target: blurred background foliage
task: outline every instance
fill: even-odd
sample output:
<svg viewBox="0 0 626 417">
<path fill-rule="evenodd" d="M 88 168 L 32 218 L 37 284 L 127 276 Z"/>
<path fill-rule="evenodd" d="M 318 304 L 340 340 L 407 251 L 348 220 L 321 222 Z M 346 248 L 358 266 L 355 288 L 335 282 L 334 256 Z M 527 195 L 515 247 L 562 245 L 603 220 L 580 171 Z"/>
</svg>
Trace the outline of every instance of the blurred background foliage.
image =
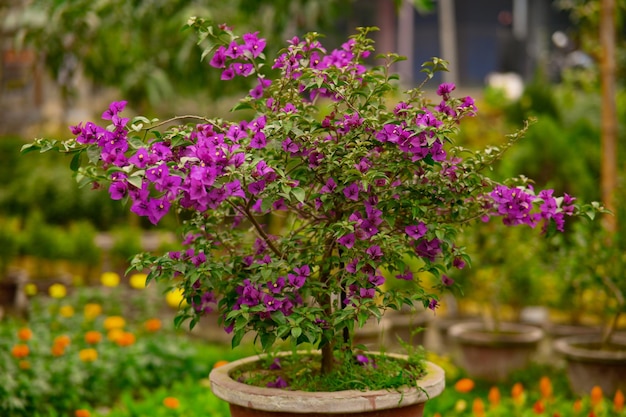
<svg viewBox="0 0 626 417">
<path fill-rule="evenodd" d="M 194 0 L 31 0 L 15 13 L 0 9 L 5 24 L 14 28 L 16 45 L 30 46 L 43 53 L 45 68 L 60 87 L 65 111 L 77 105 L 78 88 L 88 87 L 88 98 L 113 88 L 115 98 L 128 98 L 134 111 L 163 118 L 184 112 L 228 114 L 230 96 L 248 88 L 246 80 L 221 82 L 219 73 L 200 60 L 201 50 L 194 33 L 180 30 L 190 16 L 196 15 L 233 26 L 237 32 L 258 31 L 268 38 L 269 56 L 290 37 L 314 30 L 325 34 L 324 44 L 333 49 L 357 26 L 352 9 L 364 3 L 356 0 L 241 0 L 213 2 Z M 492 175 L 497 179 L 520 174 L 534 179 L 537 187 L 554 187 L 557 194 L 570 193 L 585 201 L 600 200 L 601 109 L 598 41 L 599 1 L 557 0 L 552 3 L 570 15 L 572 26 L 567 34 L 596 64 L 582 68 L 569 68 L 558 74 L 557 80 L 538 69 L 518 99 L 508 99 L 504 91 L 491 87 L 467 92 L 476 98 L 480 113 L 473 119 L 465 121 L 457 143 L 472 148 L 504 143 L 505 135 L 516 131 L 530 118 L 536 119 L 524 139 L 511 149 Z M 104 263 L 123 271 L 126 259 L 144 245 L 140 236 L 152 228 L 129 214 L 128 208 L 110 201 L 105 190 L 98 192 L 79 188 L 69 180 L 68 159 L 53 154 L 20 156 L 19 148 L 26 138 L 8 137 L 0 139 L 0 178 L 9 178 L 0 185 L 0 268 L 5 268 L 18 258 L 29 257 L 44 260 L 35 268 L 55 275 L 53 260 L 74 260 L 82 265 L 77 271 L 96 270 Z M 589 285 L 568 277 L 587 273 L 590 267 L 580 260 L 595 231 L 585 231 L 584 223 L 562 237 L 530 242 L 528 230 L 506 230 L 492 223 L 469 230 L 466 243 L 476 255 L 473 267 L 455 277 L 469 284 L 467 295 L 485 306 L 496 301 L 511 304 L 516 312 L 527 305 L 565 306 L 583 292 Z M 625 151 L 626 97 L 623 82 L 626 77 L 626 34 L 623 29 L 626 0 L 617 0 L 617 100 L 620 155 Z M 91 244 L 104 232 L 113 238 L 105 254 Z M 421 13 L 434 12 L 436 3 L 426 0 L 415 0 L 414 4 Z M 618 196 L 623 196 L 623 165 L 620 169 Z M 174 231 L 177 219 L 168 217 L 167 226 Z M 167 239 L 158 237 L 156 247 L 167 247 Z M 74 82 L 78 74 L 88 80 L 80 86 Z M 620 203 L 617 215 L 624 219 L 626 208 Z M 398 9 L 402 1 L 391 1 Z M 557 250 L 557 242 L 566 248 Z M 59 138 L 69 135 L 52 133 Z"/>
</svg>

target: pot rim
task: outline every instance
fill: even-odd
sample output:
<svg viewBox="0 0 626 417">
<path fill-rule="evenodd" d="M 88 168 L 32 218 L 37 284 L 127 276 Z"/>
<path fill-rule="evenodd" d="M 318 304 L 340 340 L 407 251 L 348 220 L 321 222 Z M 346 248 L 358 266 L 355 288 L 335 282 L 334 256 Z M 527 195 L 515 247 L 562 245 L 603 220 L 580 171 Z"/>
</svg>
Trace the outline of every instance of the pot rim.
<svg viewBox="0 0 626 417">
<path fill-rule="evenodd" d="M 448 329 L 448 334 L 451 339 L 466 344 L 485 346 L 519 344 L 533 344 L 538 342 L 544 337 L 544 332 L 540 327 L 528 324 L 504 322 L 499 324 L 500 329 L 505 333 L 494 333 L 491 328 L 481 321 L 467 321 L 454 324 Z"/>
<path fill-rule="evenodd" d="M 443 369 L 434 363 L 425 361 L 427 374 L 418 381 L 418 388 L 414 387 L 398 390 L 376 390 L 370 391 L 348 390 L 332 392 L 310 392 L 251 386 L 234 380 L 230 377 L 230 373 L 237 367 L 260 360 L 264 355 L 256 355 L 241 359 L 219 367 L 212 370 L 209 376 L 212 392 L 218 397 L 232 404 L 259 410 L 278 412 L 306 413 L 312 410 L 321 413 L 335 414 L 339 413 L 362 412 L 395 408 L 425 402 L 429 399 L 441 394 L 445 386 L 445 374 Z M 384 353 L 390 357 L 405 358 L 408 356 L 392 353 Z M 282 352 L 278 355 L 289 355 L 291 352 Z"/>
<path fill-rule="evenodd" d="M 583 346 L 574 346 L 578 344 L 581 345 L 601 342 L 602 335 L 596 334 L 585 334 L 563 337 L 555 340 L 553 345 L 556 351 L 569 360 L 579 361 L 583 362 L 594 361 L 610 363 L 617 363 L 626 364 L 626 337 L 617 336 L 612 338 L 611 343 L 623 346 L 623 350 L 615 351 L 602 350 L 591 348 L 587 348 Z"/>
</svg>

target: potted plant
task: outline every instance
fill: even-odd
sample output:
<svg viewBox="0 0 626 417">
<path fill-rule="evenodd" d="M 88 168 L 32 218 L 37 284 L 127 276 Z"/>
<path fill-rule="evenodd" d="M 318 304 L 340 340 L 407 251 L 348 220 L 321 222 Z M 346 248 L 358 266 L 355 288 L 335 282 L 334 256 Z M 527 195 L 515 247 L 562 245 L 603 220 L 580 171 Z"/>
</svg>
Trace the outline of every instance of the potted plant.
<svg viewBox="0 0 626 417">
<path fill-rule="evenodd" d="M 355 330 L 372 318 L 380 320 L 385 312 L 417 304 L 436 311 L 441 292 L 459 287 L 446 272 L 467 265 L 471 258 L 455 241 L 465 225 L 485 217 L 500 217 L 507 225 L 527 225 L 562 230 L 565 217 L 590 211 L 576 205 L 570 196 L 556 197 L 549 191 L 535 192 L 522 181 L 494 182 L 484 173 L 523 132 L 512 135 L 506 147 L 475 152 L 453 145 L 452 140 L 463 118 L 476 112 L 472 98 L 453 98 L 454 85 L 444 83 L 437 88 L 438 102 L 430 103 L 422 85 L 395 96 L 399 80 L 390 67 L 402 58 L 394 54 L 384 55 L 381 65 L 366 67 L 374 48 L 368 36 L 372 28 L 362 28 L 338 49 L 326 51 L 317 33 L 291 39 L 275 60 L 267 60 L 263 52 L 267 43 L 254 32 L 238 37 L 226 25 L 214 26 L 196 17 L 188 23 L 199 32 L 210 66 L 220 69 L 224 82 L 236 77 L 256 77 L 256 84 L 234 107 L 240 119 L 232 121 L 202 116 L 183 116 L 163 121 L 124 117 L 125 101 L 113 102 L 103 115 L 107 128 L 91 122 L 71 127 L 74 138 L 63 142 L 38 138 L 23 150 L 56 150 L 73 154 L 71 165 L 81 183 L 107 189 L 113 199 L 130 203 L 130 210 L 156 224 L 169 212 L 181 218 L 181 250 L 158 256 L 139 254 L 132 263 L 137 270 L 151 269 L 147 279 L 165 280 L 182 291 L 185 299 L 175 323 L 189 322 L 191 328 L 211 310 L 217 310 L 234 347 L 251 334 L 265 355 L 214 370 L 210 376 L 214 393 L 230 402 L 233 415 L 251 415 L 257 408 L 265 412 L 301 412 L 305 409 L 362 415 L 370 410 L 390 414 L 395 407 L 421 415 L 425 400 L 442 391 L 445 381 L 440 367 L 427 363 L 416 349 L 401 360 L 360 350 L 353 342 Z M 423 65 L 426 81 L 445 68 L 445 61 L 435 58 Z M 411 285 L 385 291 L 383 269 Z M 340 391 L 329 401 L 325 394 L 303 390 Z M 287 348 L 289 356 L 274 354 L 277 347 Z M 281 228 L 271 222 L 282 218 Z"/>
<path fill-rule="evenodd" d="M 540 342 L 543 338 L 543 333 L 540 323 L 533 323 L 522 321 L 522 313 L 528 302 L 540 304 L 542 288 L 539 281 L 542 268 L 541 249 L 546 240 L 526 241 L 523 237 L 527 230 L 505 228 L 502 224 L 491 223 L 484 225 L 476 225 L 464 237 L 469 251 L 477 254 L 472 261 L 481 267 L 462 271 L 458 273 L 468 289 L 464 297 L 474 304 L 465 309 L 473 312 L 473 319 L 459 320 L 450 326 L 447 334 L 453 348 L 453 357 L 470 377 L 497 382 L 505 381 L 511 373 L 527 366 L 537 353 Z"/>
<path fill-rule="evenodd" d="M 604 392 L 613 395 L 618 389 L 623 392 L 626 388 L 626 334 L 619 332 L 620 319 L 626 312 L 626 284 L 622 276 L 626 259 L 623 234 L 613 234 L 593 223 L 578 228 L 568 244 L 564 246 L 564 253 L 568 254 L 571 264 L 575 264 L 571 278 L 577 286 L 584 289 L 585 294 L 582 298 L 589 302 L 592 308 L 587 309 L 588 314 L 594 314 L 601 324 L 600 331 L 589 331 L 558 338 L 554 341 L 554 347 L 565 359 L 569 382 L 574 391 L 581 394 L 589 393 L 593 386 L 600 386 Z"/>
</svg>

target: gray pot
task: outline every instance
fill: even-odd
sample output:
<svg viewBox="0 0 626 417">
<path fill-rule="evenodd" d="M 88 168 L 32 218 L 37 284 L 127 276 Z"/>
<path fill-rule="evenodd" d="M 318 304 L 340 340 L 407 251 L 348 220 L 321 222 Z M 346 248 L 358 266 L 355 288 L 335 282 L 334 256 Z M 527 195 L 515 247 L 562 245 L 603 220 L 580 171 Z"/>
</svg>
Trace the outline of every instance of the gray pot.
<svg viewBox="0 0 626 417">
<path fill-rule="evenodd" d="M 554 343 L 554 347 L 557 352 L 563 355 L 567 365 L 567 374 L 572 390 L 579 395 L 587 395 L 595 385 L 600 386 L 605 394 L 612 397 L 618 389 L 626 393 L 626 336 L 613 336 L 610 350 L 600 350 L 601 336 L 593 335 L 578 335 L 557 339 Z"/>
<path fill-rule="evenodd" d="M 232 417 L 267 416 L 287 417 L 292 416 L 319 416 L 332 415 L 337 416 L 379 416 L 384 417 L 409 416 L 422 417 L 425 402 L 441 393 L 445 385 L 445 377 L 443 369 L 433 363 L 427 362 L 427 375 L 418 381 L 418 388 L 412 387 L 400 391 L 388 390 L 366 391 L 351 390 L 332 392 L 309 392 L 251 386 L 234 380 L 230 377 L 230 373 L 237 367 L 260 360 L 257 356 L 242 359 L 214 369 L 209 377 L 213 393 L 230 404 Z M 402 355 L 387 354 L 391 356 L 406 357 Z"/>
<path fill-rule="evenodd" d="M 538 344 L 543 337 L 543 331 L 537 326 L 515 323 L 499 323 L 499 331 L 488 328 L 481 322 L 465 322 L 452 325 L 449 329 L 449 338 L 455 344 L 454 355 L 457 363 L 473 378 L 494 382 L 501 382 L 506 380 L 512 372 L 526 367 L 536 353 Z"/>
</svg>

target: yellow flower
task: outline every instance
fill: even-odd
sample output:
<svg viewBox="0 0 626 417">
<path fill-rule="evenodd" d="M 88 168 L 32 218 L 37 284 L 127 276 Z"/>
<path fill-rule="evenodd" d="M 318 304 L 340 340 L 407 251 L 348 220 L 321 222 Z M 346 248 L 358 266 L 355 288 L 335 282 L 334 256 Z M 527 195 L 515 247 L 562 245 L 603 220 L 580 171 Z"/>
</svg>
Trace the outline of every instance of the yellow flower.
<svg viewBox="0 0 626 417">
<path fill-rule="evenodd" d="M 54 283 L 56 284 L 51 285 L 48 290 L 49 294 L 52 298 L 59 298 L 57 299 L 63 298 L 67 295 L 67 291 L 66 287 L 62 284 L 58 283 Z"/>
<path fill-rule="evenodd" d="M 108 316 L 104 321 L 103 325 L 106 330 L 109 331 L 113 329 L 121 329 L 125 327 L 126 323 L 124 318 L 120 316 Z"/>
<path fill-rule="evenodd" d="M 108 332 L 107 337 L 110 341 L 115 342 L 120 338 L 123 337 L 124 332 L 122 329 L 118 328 L 113 328 Z"/>
<path fill-rule="evenodd" d="M 68 318 L 73 316 L 75 312 L 73 307 L 69 305 L 62 305 L 59 310 L 59 314 L 64 317 Z"/>
<path fill-rule="evenodd" d="M 91 362 L 95 361 L 98 357 L 98 353 L 95 349 L 91 348 L 87 348 L 79 351 L 79 357 L 81 361 L 86 362 Z"/>
<path fill-rule="evenodd" d="M 137 289 L 142 289 L 146 288 L 146 281 L 147 275 L 145 274 L 134 274 L 130 276 L 129 282 L 131 287 Z"/>
<path fill-rule="evenodd" d="M 457 413 L 461 413 L 467 409 L 467 403 L 465 400 L 461 399 L 460 399 L 455 403 L 455 407 L 454 408 Z"/>
<path fill-rule="evenodd" d="M 179 288 L 172 290 L 166 294 L 166 301 L 169 306 L 173 308 L 177 308 L 182 307 L 186 305 L 186 301 L 184 299 L 183 294 L 183 290 Z"/>
<path fill-rule="evenodd" d="M 33 296 L 37 294 L 38 290 L 36 285 L 32 283 L 29 283 L 25 285 L 24 290 L 25 294 L 29 296 Z"/>
<path fill-rule="evenodd" d="M 99 304 L 93 303 L 89 303 L 85 305 L 84 310 L 84 315 L 87 320 L 92 320 L 102 314 L 102 306 Z"/>
<path fill-rule="evenodd" d="M 120 275 L 114 272 L 104 272 L 101 276 L 101 281 L 102 285 L 109 287 L 116 287 L 118 286 L 120 282 Z"/>
</svg>

